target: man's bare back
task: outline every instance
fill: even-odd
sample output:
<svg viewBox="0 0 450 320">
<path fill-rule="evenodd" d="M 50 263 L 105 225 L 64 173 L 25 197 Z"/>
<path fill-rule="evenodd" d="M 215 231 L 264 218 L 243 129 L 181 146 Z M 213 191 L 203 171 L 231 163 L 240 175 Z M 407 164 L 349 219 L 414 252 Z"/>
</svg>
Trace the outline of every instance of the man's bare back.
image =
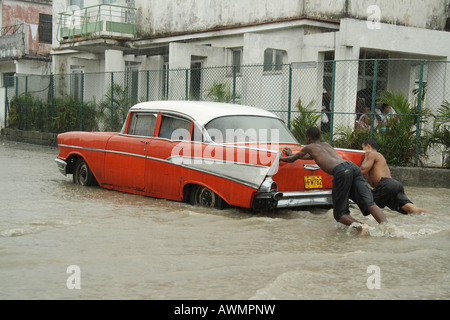
<svg viewBox="0 0 450 320">
<path fill-rule="evenodd" d="M 341 163 L 346 161 L 340 157 L 333 148 L 328 143 L 324 142 L 318 142 L 320 143 L 315 143 L 307 145 L 301 150 L 308 154 L 309 154 L 311 159 L 313 159 L 322 170 L 331 175 L 334 168 Z"/>
<path fill-rule="evenodd" d="M 361 166 L 361 170 L 363 174 L 367 179 L 369 183 L 373 188 L 374 198 L 378 205 L 382 207 L 387 206 L 402 213 L 419 213 L 424 212 L 432 214 L 436 214 L 435 213 L 427 209 L 415 206 L 407 197 L 404 192 L 402 184 L 396 180 L 392 178 L 390 170 L 383 155 L 377 151 L 378 147 L 377 140 L 370 138 L 365 140 L 362 146 L 366 154 L 365 158 Z M 391 191 L 386 186 L 386 184 L 382 187 L 383 193 L 375 188 L 379 185 L 382 178 L 388 178 L 394 181 L 394 185 L 390 185 L 397 189 Z M 395 203 L 391 200 L 390 205 L 386 200 L 390 198 L 395 199 Z M 384 195 L 386 189 L 389 194 Z M 399 192 L 398 186 L 402 186 Z"/>
<path fill-rule="evenodd" d="M 335 219 L 339 222 L 349 226 L 354 223 L 358 223 L 356 227 L 361 233 L 365 233 L 365 226 L 351 216 L 348 204 L 349 197 L 356 202 L 364 215 L 371 214 L 379 224 L 388 221 L 380 208 L 373 202 L 372 194 L 365 181 L 358 166 L 352 162 L 348 162 L 339 156 L 331 145 L 325 142 L 320 141 L 320 133 L 319 129 L 315 127 L 310 127 L 306 133 L 306 145 L 298 152 L 293 154 L 291 148 L 284 148 L 283 150 L 286 156 L 280 157 L 280 161 L 289 162 L 293 162 L 299 159 L 308 160 L 314 160 L 323 171 L 334 176 L 332 190 L 333 212 Z M 340 167 L 341 163 L 343 167 Z"/>
<path fill-rule="evenodd" d="M 361 166 L 361 171 L 366 177 L 369 183 L 372 187 L 376 187 L 383 176 L 387 178 L 392 178 L 391 173 L 384 156 L 375 150 L 373 149 L 369 151 L 365 150 L 366 152 L 365 158 Z"/>
</svg>

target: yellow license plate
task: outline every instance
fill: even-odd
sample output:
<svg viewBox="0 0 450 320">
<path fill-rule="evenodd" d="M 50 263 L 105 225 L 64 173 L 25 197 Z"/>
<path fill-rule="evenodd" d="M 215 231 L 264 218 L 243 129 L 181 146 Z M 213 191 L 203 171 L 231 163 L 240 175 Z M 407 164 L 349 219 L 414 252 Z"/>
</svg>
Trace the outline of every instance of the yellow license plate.
<svg viewBox="0 0 450 320">
<path fill-rule="evenodd" d="M 305 185 L 305 189 L 313 189 L 322 188 L 323 186 L 322 180 L 322 176 L 304 176 Z"/>
</svg>

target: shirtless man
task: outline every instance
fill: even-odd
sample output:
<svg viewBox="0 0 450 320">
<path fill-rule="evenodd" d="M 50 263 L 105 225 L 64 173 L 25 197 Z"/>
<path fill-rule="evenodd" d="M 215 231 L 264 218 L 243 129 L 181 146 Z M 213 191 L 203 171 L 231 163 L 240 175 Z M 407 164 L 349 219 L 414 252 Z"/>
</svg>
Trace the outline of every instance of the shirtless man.
<svg viewBox="0 0 450 320">
<path fill-rule="evenodd" d="M 335 220 L 345 225 L 349 226 L 353 223 L 363 224 L 350 215 L 348 198 L 353 200 L 359 207 L 364 216 L 371 214 L 378 223 L 388 222 L 383 212 L 375 203 L 371 192 L 363 176 L 359 167 L 351 161 L 346 161 L 339 156 L 331 145 L 320 141 L 320 133 L 319 129 L 315 127 L 310 127 L 306 133 L 306 145 L 298 153 L 293 154 L 291 148 L 284 148 L 283 152 L 288 156 L 280 158 L 280 161 L 293 162 L 299 159 L 309 160 L 313 159 L 323 171 L 334 176 L 332 192 L 333 208 L 333 212 Z M 359 231 L 365 232 L 362 227 L 358 227 Z"/>
<path fill-rule="evenodd" d="M 429 210 L 415 206 L 405 194 L 403 185 L 398 181 L 392 178 L 391 173 L 384 156 L 377 151 L 378 144 L 375 138 L 367 138 L 362 145 L 363 149 L 366 153 L 365 158 L 361 166 L 361 170 L 363 174 L 367 179 L 370 185 L 374 188 L 372 192 L 375 202 L 379 207 L 383 208 L 387 206 L 392 210 L 397 211 L 403 214 L 418 213 L 422 212 L 435 214 Z"/>
</svg>

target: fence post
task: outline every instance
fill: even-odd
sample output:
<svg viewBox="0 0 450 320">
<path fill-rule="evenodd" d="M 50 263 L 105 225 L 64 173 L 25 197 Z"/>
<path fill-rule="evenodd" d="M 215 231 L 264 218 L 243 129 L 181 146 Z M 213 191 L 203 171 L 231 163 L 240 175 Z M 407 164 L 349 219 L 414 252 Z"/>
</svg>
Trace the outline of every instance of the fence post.
<svg viewBox="0 0 450 320">
<path fill-rule="evenodd" d="M 418 164 L 419 152 L 420 130 L 421 114 L 422 102 L 423 80 L 423 76 L 424 62 L 423 60 L 420 62 L 419 77 L 418 100 L 417 105 L 417 116 L 416 129 L 415 150 L 415 155 L 414 164 L 417 168 Z"/>
<path fill-rule="evenodd" d="M 189 100 L 189 82 L 188 84 L 189 76 L 189 69 L 186 69 L 185 72 L 185 99 L 186 101 Z"/>
<path fill-rule="evenodd" d="M 19 87 L 18 89 L 19 83 L 18 76 L 16 75 L 14 76 L 15 84 L 15 96 L 18 97 L 19 93 L 18 95 Z"/>
<path fill-rule="evenodd" d="M 331 92 L 330 111 L 330 120 L 329 118 L 330 126 L 330 134 L 329 141 L 330 145 L 333 145 L 334 117 L 334 104 L 335 90 L 336 70 L 336 60 L 333 60 L 332 69 L 332 83 Z"/>
<path fill-rule="evenodd" d="M 292 64 L 289 64 L 289 71 L 288 90 L 288 117 L 287 115 L 288 128 L 290 131 L 291 127 L 291 108 L 292 90 Z"/>
<path fill-rule="evenodd" d="M 378 67 L 378 60 L 375 60 L 374 63 L 374 71 L 372 88 L 371 107 L 371 116 L 370 133 L 370 137 L 373 137 L 374 125 L 375 114 L 376 96 L 377 81 Z"/>
<path fill-rule="evenodd" d="M 150 82 L 149 84 L 150 80 L 149 71 L 148 69 L 146 73 L 147 81 L 146 96 L 146 101 L 149 101 L 149 86 Z"/>
<path fill-rule="evenodd" d="M 8 93 L 8 88 L 5 84 L 5 111 L 4 124 L 4 128 L 7 128 L 7 120 L 8 112 L 7 112 L 9 108 Z"/>
<path fill-rule="evenodd" d="M 27 100 L 26 95 L 27 97 L 28 83 L 28 76 L 25 76 L 25 113 L 24 126 L 22 130 L 27 130 L 28 112 L 28 107 Z"/>
<path fill-rule="evenodd" d="M 111 72 L 111 113 L 110 126 L 110 130 L 113 131 L 113 127 L 114 109 L 114 72 Z"/>
<path fill-rule="evenodd" d="M 49 114 L 50 118 L 54 118 L 53 117 L 56 112 L 55 111 L 56 107 L 55 109 L 54 89 L 54 74 L 50 74 L 50 85 L 48 97 L 48 101 L 50 108 Z M 56 131 L 54 122 L 53 120 L 49 126 L 51 132 Z"/>
<path fill-rule="evenodd" d="M 54 74 L 51 74 L 50 77 L 50 100 L 53 104 L 54 98 Z"/>
<path fill-rule="evenodd" d="M 236 68 L 238 67 L 234 66 L 233 67 L 233 104 L 237 103 L 236 102 Z"/>
<path fill-rule="evenodd" d="M 81 103 L 80 107 L 81 111 L 80 124 L 80 130 L 83 131 L 83 127 L 84 111 L 84 73 L 81 73 Z"/>
</svg>

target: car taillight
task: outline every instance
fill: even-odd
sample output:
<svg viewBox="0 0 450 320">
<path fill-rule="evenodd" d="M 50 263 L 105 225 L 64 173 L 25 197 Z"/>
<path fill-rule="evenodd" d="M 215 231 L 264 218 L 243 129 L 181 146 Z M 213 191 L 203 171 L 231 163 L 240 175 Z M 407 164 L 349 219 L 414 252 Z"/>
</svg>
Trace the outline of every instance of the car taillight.
<svg viewBox="0 0 450 320">
<path fill-rule="evenodd" d="M 272 182 L 270 187 L 270 191 L 276 190 L 275 191 L 279 190 L 278 189 L 278 186 L 276 182 Z"/>
</svg>

